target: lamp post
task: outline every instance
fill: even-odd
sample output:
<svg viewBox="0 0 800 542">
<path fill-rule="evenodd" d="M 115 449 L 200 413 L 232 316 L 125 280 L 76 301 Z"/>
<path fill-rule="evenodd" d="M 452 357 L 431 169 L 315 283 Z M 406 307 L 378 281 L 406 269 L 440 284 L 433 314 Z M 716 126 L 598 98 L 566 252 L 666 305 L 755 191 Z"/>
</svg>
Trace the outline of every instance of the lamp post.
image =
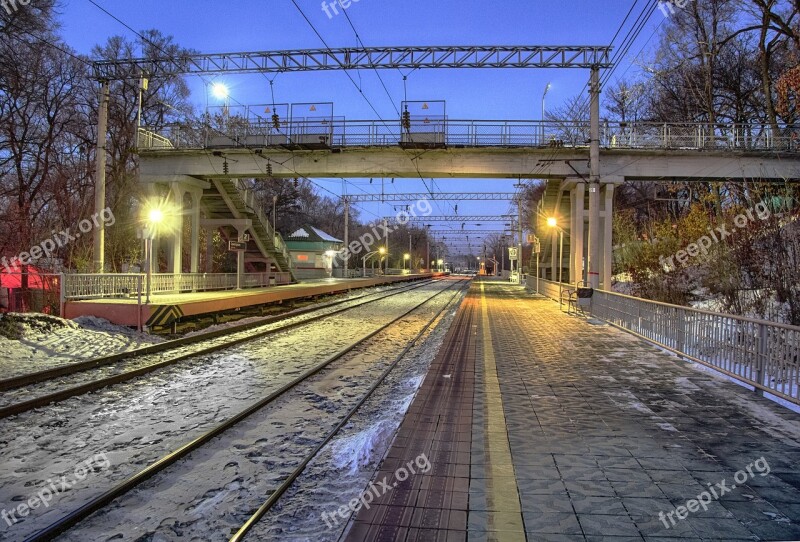
<svg viewBox="0 0 800 542">
<path fill-rule="evenodd" d="M 408 249 L 409 258 L 412 251 L 412 235 L 410 231 L 409 234 L 409 251 Z M 410 275 L 411 267 L 411 263 L 409 260 L 409 273 Z"/>
<path fill-rule="evenodd" d="M 564 230 L 558 226 L 558 220 L 554 217 L 549 217 L 547 221 L 548 226 L 552 228 L 557 228 L 559 232 L 560 241 L 559 246 L 559 283 L 562 283 L 563 261 L 563 238 Z"/>
<path fill-rule="evenodd" d="M 410 275 L 410 262 L 411 256 L 409 253 L 405 253 L 407 254 L 404 254 L 404 269 L 405 271 L 407 266 Z M 407 263 L 408 265 L 405 264 Z"/>
<path fill-rule="evenodd" d="M 382 256 L 386 254 L 386 249 L 382 246 L 379 250 L 368 252 L 362 259 L 362 269 L 363 267 L 362 277 L 366 277 L 366 263 L 373 255 L 379 254 Z"/>
<path fill-rule="evenodd" d="M 228 87 L 224 83 L 218 82 L 212 84 L 211 88 L 211 92 L 215 98 L 223 102 L 223 122 L 227 130 L 227 126 L 229 103 L 230 93 Z"/>
<path fill-rule="evenodd" d="M 150 304 L 151 296 L 152 273 L 153 261 L 153 240 L 155 236 L 158 224 L 160 224 L 164 218 L 163 213 L 160 209 L 154 207 L 148 214 L 148 227 L 145 235 L 146 257 L 146 304 Z"/>
</svg>

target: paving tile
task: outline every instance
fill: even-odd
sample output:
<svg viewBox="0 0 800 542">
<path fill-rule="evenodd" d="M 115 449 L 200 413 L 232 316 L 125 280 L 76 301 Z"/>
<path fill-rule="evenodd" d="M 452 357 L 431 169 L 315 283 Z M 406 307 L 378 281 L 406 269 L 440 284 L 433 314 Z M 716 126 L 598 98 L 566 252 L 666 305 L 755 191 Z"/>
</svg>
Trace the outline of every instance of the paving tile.
<svg viewBox="0 0 800 542">
<path fill-rule="evenodd" d="M 628 515 L 584 515 L 578 514 L 578 520 L 585 536 L 612 536 L 635 537 L 639 536 L 639 531 L 633 520 Z"/>
<path fill-rule="evenodd" d="M 627 511 L 623 504 L 622 498 L 614 497 L 600 497 L 578 496 L 571 498 L 573 508 L 578 515 L 615 515 L 619 516 L 626 515 Z"/>
<path fill-rule="evenodd" d="M 492 282 L 484 285 L 490 328 L 484 330 L 479 282 L 475 284 L 459 312 L 463 326 L 470 326 L 470 338 L 449 344 L 456 331 L 450 330 L 377 476 L 389 475 L 413 451 L 437 452 L 437 469 L 424 477 L 412 477 L 382 503 L 393 505 L 373 511 L 372 515 L 360 510 L 347 540 L 372 540 L 379 536 L 405 536 L 407 540 L 505 540 L 560 541 L 571 540 L 636 541 L 800 539 L 800 451 L 779 434 L 800 434 L 797 417 L 741 388 L 718 379 L 609 326 L 589 326 L 584 320 L 564 316 L 555 302 L 531 299 L 521 288 Z M 679 522 L 671 523 L 665 515 L 707 490 L 707 485 L 733 479 L 733 474 L 761 456 L 768 460 L 773 472 L 768 476 L 757 476 Z M 458 362 L 470 371 L 444 403 L 444 380 L 436 374 L 460 374 L 452 368 Z M 490 333 L 497 367 L 484 370 L 484 331 Z M 488 511 L 494 497 L 521 508 L 521 512 Z M 765 432 L 761 417 L 772 414 L 783 419 L 782 428 Z M 490 375 L 498 392 L 487 393 L 486 380 Z M 489 415 L 502 405 L 502 422 Z M 376 526 L 364 518 L 388 523 Z M 414 506 L 410 522 L 406 509 Z"/>
<path fill-rule="evenodd" d="M 576 515 L 573 513 L 552 513 L 545 515 L 523 512 L 524 524 L 526 532 L 531 533 L 541 533 L 571 535 L 583 535 L 582 531 Z M 534 537 L 533 540 L 538 539 Z"/>
</svg>

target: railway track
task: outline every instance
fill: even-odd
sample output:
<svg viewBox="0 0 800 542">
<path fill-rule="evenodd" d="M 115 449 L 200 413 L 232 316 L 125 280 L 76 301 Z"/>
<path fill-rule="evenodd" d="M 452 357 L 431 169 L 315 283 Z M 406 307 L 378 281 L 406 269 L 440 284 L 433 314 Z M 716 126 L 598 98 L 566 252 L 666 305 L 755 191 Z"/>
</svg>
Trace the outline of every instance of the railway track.
<svg viewBox="0 0 800 542">
<path fill-rule="evenodd" d="M 187 338 L 183 338 L 101 358 L 0 381 L 0 390 L 14 390 L 13 394 L 5 392 L 0 400 L 0 419 L 5 418 L 128 381 L 200 356 L 213 353 L 245 343 L 283 332 L 426 286 L 435 281 L 423 281 L 413 284 L 329 303 L 321 307 L 308 307 L 291 313 Z M 289 320 L 302 319 L 267 329 L 262 329 Z M 87 373 L 96 372 L 100 378 L 87 378 Z M 212 342 L 208 346 L 196 347 L 206 342 Z M 328 309 L 348 305 L 332 311 Z M 171 354 L 167 359 L 163 359 L 164 354 Z"/>
<path fill-rule="evenodd" d="M 469 281 L 455 281 L 450 285 L 443 288 L 387 323 L 353 342 L 326 359 L 310 368 L 268 395 L 209 431 L 151 464 L 47 527 L 27 538 L 25 542 L 36 542 L 51 540 L 149 479 L 231 429 L 293 390 L 381 333 L 456 286 L 461 286 L 425 324 L 412 340 L 406 344 L 401 353 L 389 364 L 361 398 L 346 414 L 329 434 L 315 447 L 313 451 L 281 485 L 240 530 L 242 537 L 289 487 L 315 455 L 321 450 L 350 419 L 357 410 L 374 392 L 414 345 L 460 295 Z"/>
<path fill-rule="evenodd" d="M 267 499 L 251 516 L 230 539 L 229 542 L 242 542 L 252 530 L 259 520 L 272 509 L 282 496 L 302 474 L 308 465 L 327 444 L 331 441 L 359 410 L 403 358 L 414 346 L 441 314 L 450 306 L 449 302 L 426 324 L 384 371 L 379 378 L 350 410 L 335 428 L 327 434 L 321 443 L 311 451 L 292 473 Z M 464 333 L 468 334 L 471 330 L 471 310 L 465 324 L 463 314 L 451 324 L 457 326 L 459 334 Z M 448 348 L 452 348 L 452 343 Z"/>
</svg>

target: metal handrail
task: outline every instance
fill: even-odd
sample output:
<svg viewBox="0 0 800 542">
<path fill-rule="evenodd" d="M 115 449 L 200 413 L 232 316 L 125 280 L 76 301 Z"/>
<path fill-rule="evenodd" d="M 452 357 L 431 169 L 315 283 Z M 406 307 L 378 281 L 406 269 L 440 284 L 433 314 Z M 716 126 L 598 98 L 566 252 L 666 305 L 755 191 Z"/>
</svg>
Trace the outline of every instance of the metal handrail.
<svg viewBox="0 0 800 542">
<path fill-rule="evenodd" d="M 589 122 L 581 120 L 466 120 L 435 118 L 427 122 L 416 120 L 410 126 L 402 127 L 398 121 L 350 120 L 335 118 L 323 127 L 330 136 L 329 146 L 394 146 L 417 141 L 421 143 L 467 146 L 502 146 L 531 147 L 554 146 L 572 148 L 587 148 Z M 793 125 L 780 126 L 780 133 L 774 134 L 771 126 L 763 124 L 717 123 L 713 124 L 692 122 L 677 123 L 604 121 L 601 126 L 601 145 L 607 149 L 772 150 L 797 151 L 800 146 L 800 131 Z M 229 132 L 206 126 L 170 126 L 160 139 L 150 138 L 151 145 L 142 148 L 161 149 L 169 147 L 162 142 L 174 142 L 175 148 L 248 147 L 282 146 L 296 144 L 298 137 L 308 133 L 309 121 L 286 121 L 278 129 L 258 118 L 252 122 L 242 118 L 243 123 L 236 123 Z"/>
<path fill-rule="evenodd" d="M 143 278 L 146 274 L 63 274 L 62 299 L 66 301 L 82 299 L 93 299 L 131 297 L 145 294 Z M 237 275 L 233 273 L 222 273 L 214 274 L 196 273 L 164 274 L 151 274 L 151 294 L 231 290 L 237 287 Z M 292 283 L 291 274 L 287 272 L 247 273 L 242 275 L 241 286 L 249 288 L 257 288 Z"/>
<path fill-rule="evenodd" d="M 595 290 L 591 304 L 591 315 L 676 353 L 681 356 L 712 368 L 734 379 L 754 387 L 759 392 L 766 392 L 793 403 L 800 404 L 800 327 L 791 325 L 648 300 L 608 291 Z M 552 298 L 560 297 L 564 285 L 539 279 L 539 292 Z M 527 286 L 535 288 L 535 279 Z"/>
</svg>

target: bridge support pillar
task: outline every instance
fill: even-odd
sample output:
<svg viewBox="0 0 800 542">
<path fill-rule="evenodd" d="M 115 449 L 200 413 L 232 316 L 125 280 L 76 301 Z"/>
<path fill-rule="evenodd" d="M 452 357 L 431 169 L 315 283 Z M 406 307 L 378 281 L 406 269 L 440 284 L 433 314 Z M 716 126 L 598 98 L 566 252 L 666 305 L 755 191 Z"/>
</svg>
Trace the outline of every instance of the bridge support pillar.
<svg viewBox="0 0 800 542">
<path fill-rule="evenodd" d="M 183 226 L 184 208 L 184 195 L 186 192 L 186 187 L 177 182 L 172 182 L 170 187 L 171 195 L 174 206 L 174 212 L 176 216 L 171 217 L 173 230 L 170 246 L 168 267 L 171 273 L 178 274 L 182 273 Z"/>
<path fill-rule="evenodd" d="M 198 273 L 199 269 L 200 243 L 200 205 L 203 192 L 197 188 L 189 190 L 192 199 L 191 218 L 191 246 L 190 273 Z"/>
<path fill-rule="evenodd" d="M 582 180 L 578 180 L 571 192 L 571 198 L 570 251 L 571 255 L 570 260 L 570 282 L 574 284 L 580 281 L 584 280 L 584 243 L 586 211 L 585 208 L 585 184 Z"/>
<path fill-rule="evenodd" d="M 611 282 L 613 263 L 613 201 L 615 184 L 606 182 L 603 186 L 603 199 L 604 203 L 603 214 L 603 229 L 601 233 L 603 250 L 602 257 L 602 272 L 601 276 L 602 288 L 609 291 L 611 290 Z"/>
</svg>

